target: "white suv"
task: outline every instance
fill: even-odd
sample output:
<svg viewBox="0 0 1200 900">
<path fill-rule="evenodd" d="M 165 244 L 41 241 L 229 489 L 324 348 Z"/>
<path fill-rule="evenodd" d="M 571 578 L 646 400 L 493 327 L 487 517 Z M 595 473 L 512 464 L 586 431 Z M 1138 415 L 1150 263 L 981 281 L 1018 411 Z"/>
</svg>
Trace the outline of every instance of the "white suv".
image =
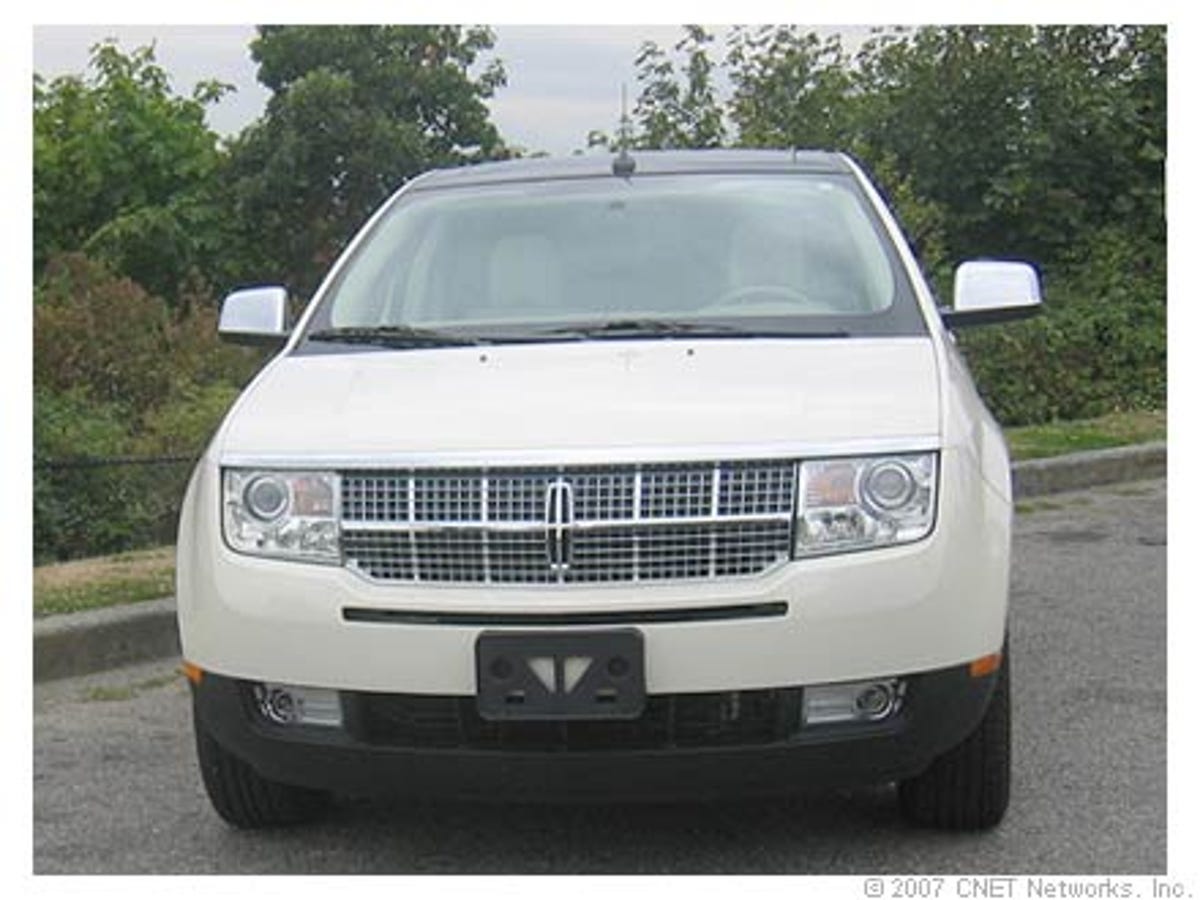
<svg viewBox="0 0 1200 900">
<path fill-rule="evenodd" d="M 1004 816 L 1009 792 L 1009 666 L 1005 651 L 1011 510 L 1009 463 L 1002 434 L 979 398 L 946 328 L 1031 314 L 1040 302 L 1037 274 L 1022 262 L 971 262 L 958 269 L 954 309 L 939 309 L 886 205 L 848 157 L 822 152 L 707 151 L 521 161 L 426 173 L 395 194 L 351 242 L 293 329 L 286 325 L 284 288 L 240 290 L 225 300 L 220 330 L 231 339 L 277 341 L 284 346 L 235 403 L 193 474 L 181 514 L 177 575 L 179 621 L 203 779 L 217 812 L 246 828 L 311 817 L 331 792 L 538 798 L 695 798 L 726 790 L 778 793 L 805 785 L 898 783 L 901 808 L 915 822 L 953 828 L 987 828 Z"/>
</svg>

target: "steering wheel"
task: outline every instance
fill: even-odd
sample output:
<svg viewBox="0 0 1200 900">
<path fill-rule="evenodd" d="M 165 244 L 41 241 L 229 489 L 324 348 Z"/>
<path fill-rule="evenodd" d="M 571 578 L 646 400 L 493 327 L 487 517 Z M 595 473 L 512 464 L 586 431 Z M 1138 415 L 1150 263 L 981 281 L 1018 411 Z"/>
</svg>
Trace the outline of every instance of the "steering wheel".
<svg viewBox="0 0 1200 900">
<path fill-rule="evenodd" d="M 739 304 L 749 302 L 754 299 L 776 298 L 806 306 L 812 305 L 812 301 L 808 296 L 793 288 L 787 286 L 775 284 L 759 284 L 742 286 L 731 290 L 722 295 L 710 305 L 716 307 Z"/>
</svg>

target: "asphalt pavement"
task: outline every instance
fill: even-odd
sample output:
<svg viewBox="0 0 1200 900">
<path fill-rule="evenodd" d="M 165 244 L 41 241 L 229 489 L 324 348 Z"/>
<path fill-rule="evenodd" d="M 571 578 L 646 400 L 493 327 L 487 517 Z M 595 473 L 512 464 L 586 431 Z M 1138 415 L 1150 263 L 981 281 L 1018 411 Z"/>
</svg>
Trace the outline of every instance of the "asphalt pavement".
<svg viewBox="0 0 1200 900">
<path fill-rule="evenodd" d="M 777 873 L 960 872 L 1146 874 L 1166 871 L 1166 484 L 1159 479 L 1021 501 L 1015 544 L 1010 647 L 1014 682 L 1014 766 L 1012 807 L 1001 827 L 982 835 L 961 835 L 911 829 L 898 818 L 891 789 L 814 791 L 789 799 L 664 806 L 526 806 L 339 800 L 325 821 L 302 828 L 253 833 L 231 830 L 211 811 L 195 767 L 187 688 L 169 660 L 37 684 L 34 697 L 34 872 L 45 873 Z"/>
</svg>

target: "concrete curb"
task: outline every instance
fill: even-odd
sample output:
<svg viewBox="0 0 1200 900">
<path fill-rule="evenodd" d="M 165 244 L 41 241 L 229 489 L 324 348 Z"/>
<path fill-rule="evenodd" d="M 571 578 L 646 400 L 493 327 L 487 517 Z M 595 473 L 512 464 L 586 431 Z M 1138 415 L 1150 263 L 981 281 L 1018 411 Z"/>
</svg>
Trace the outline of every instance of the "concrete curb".
<svg viewBox="0 0 1200 900">
<path fill-rule="evenodd" d="M 173 597 L 155 601 L 52 617 L 34 622 L 34 682 L 81 675 L 145 660 L 177 656 L 181 652 Z M 1166 475 L 1167 443 L 1159 442 L 1014 463 L 1013 468 L 1013 497 L 1021 498 L 1126 481 L 1162 477 Z"/>
<path fill-rule="evenodd" d="M 141 661 L 179 655 L 180 649 L 174 597 L 158 600 L 50 617 L 34 621 L 34 682 L 86 674 Z"/>
<path fill-rule="evenodd" d="M 1144 444 L 1071 454 L 1043 459 L 1026 460 L 1015 463 L 1012 468 L 1014 498 L 1020 498 L 1079 489 L 1113 483 L 1143 479 L 1165 477 L 1167 468 L 1167 442 L 1155 442 Z"/>
</svg>

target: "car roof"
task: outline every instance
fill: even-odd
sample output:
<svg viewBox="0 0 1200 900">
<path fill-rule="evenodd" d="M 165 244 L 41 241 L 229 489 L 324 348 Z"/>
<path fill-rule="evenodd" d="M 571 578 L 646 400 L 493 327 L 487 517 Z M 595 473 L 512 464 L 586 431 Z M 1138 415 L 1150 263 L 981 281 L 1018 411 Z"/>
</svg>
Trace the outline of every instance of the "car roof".
<svg viewBox="0 0 1200 900">
<path fill-rule="evenodd" d="M 845 174 L 852 170 L 844 158 L 838 153 L 814 150 L 714 150 L 636 151 L 629 153 L 635 164 L 634 176 L 641 174 L 747 173 L 767 172 Z M 559 158 L 543 157 L 494 162 L 429 171 L 412 184 L 411 190 L 420 190 L 481 184 L 613 176 L 613 155 L 583 155 Z"/>
</svg>

